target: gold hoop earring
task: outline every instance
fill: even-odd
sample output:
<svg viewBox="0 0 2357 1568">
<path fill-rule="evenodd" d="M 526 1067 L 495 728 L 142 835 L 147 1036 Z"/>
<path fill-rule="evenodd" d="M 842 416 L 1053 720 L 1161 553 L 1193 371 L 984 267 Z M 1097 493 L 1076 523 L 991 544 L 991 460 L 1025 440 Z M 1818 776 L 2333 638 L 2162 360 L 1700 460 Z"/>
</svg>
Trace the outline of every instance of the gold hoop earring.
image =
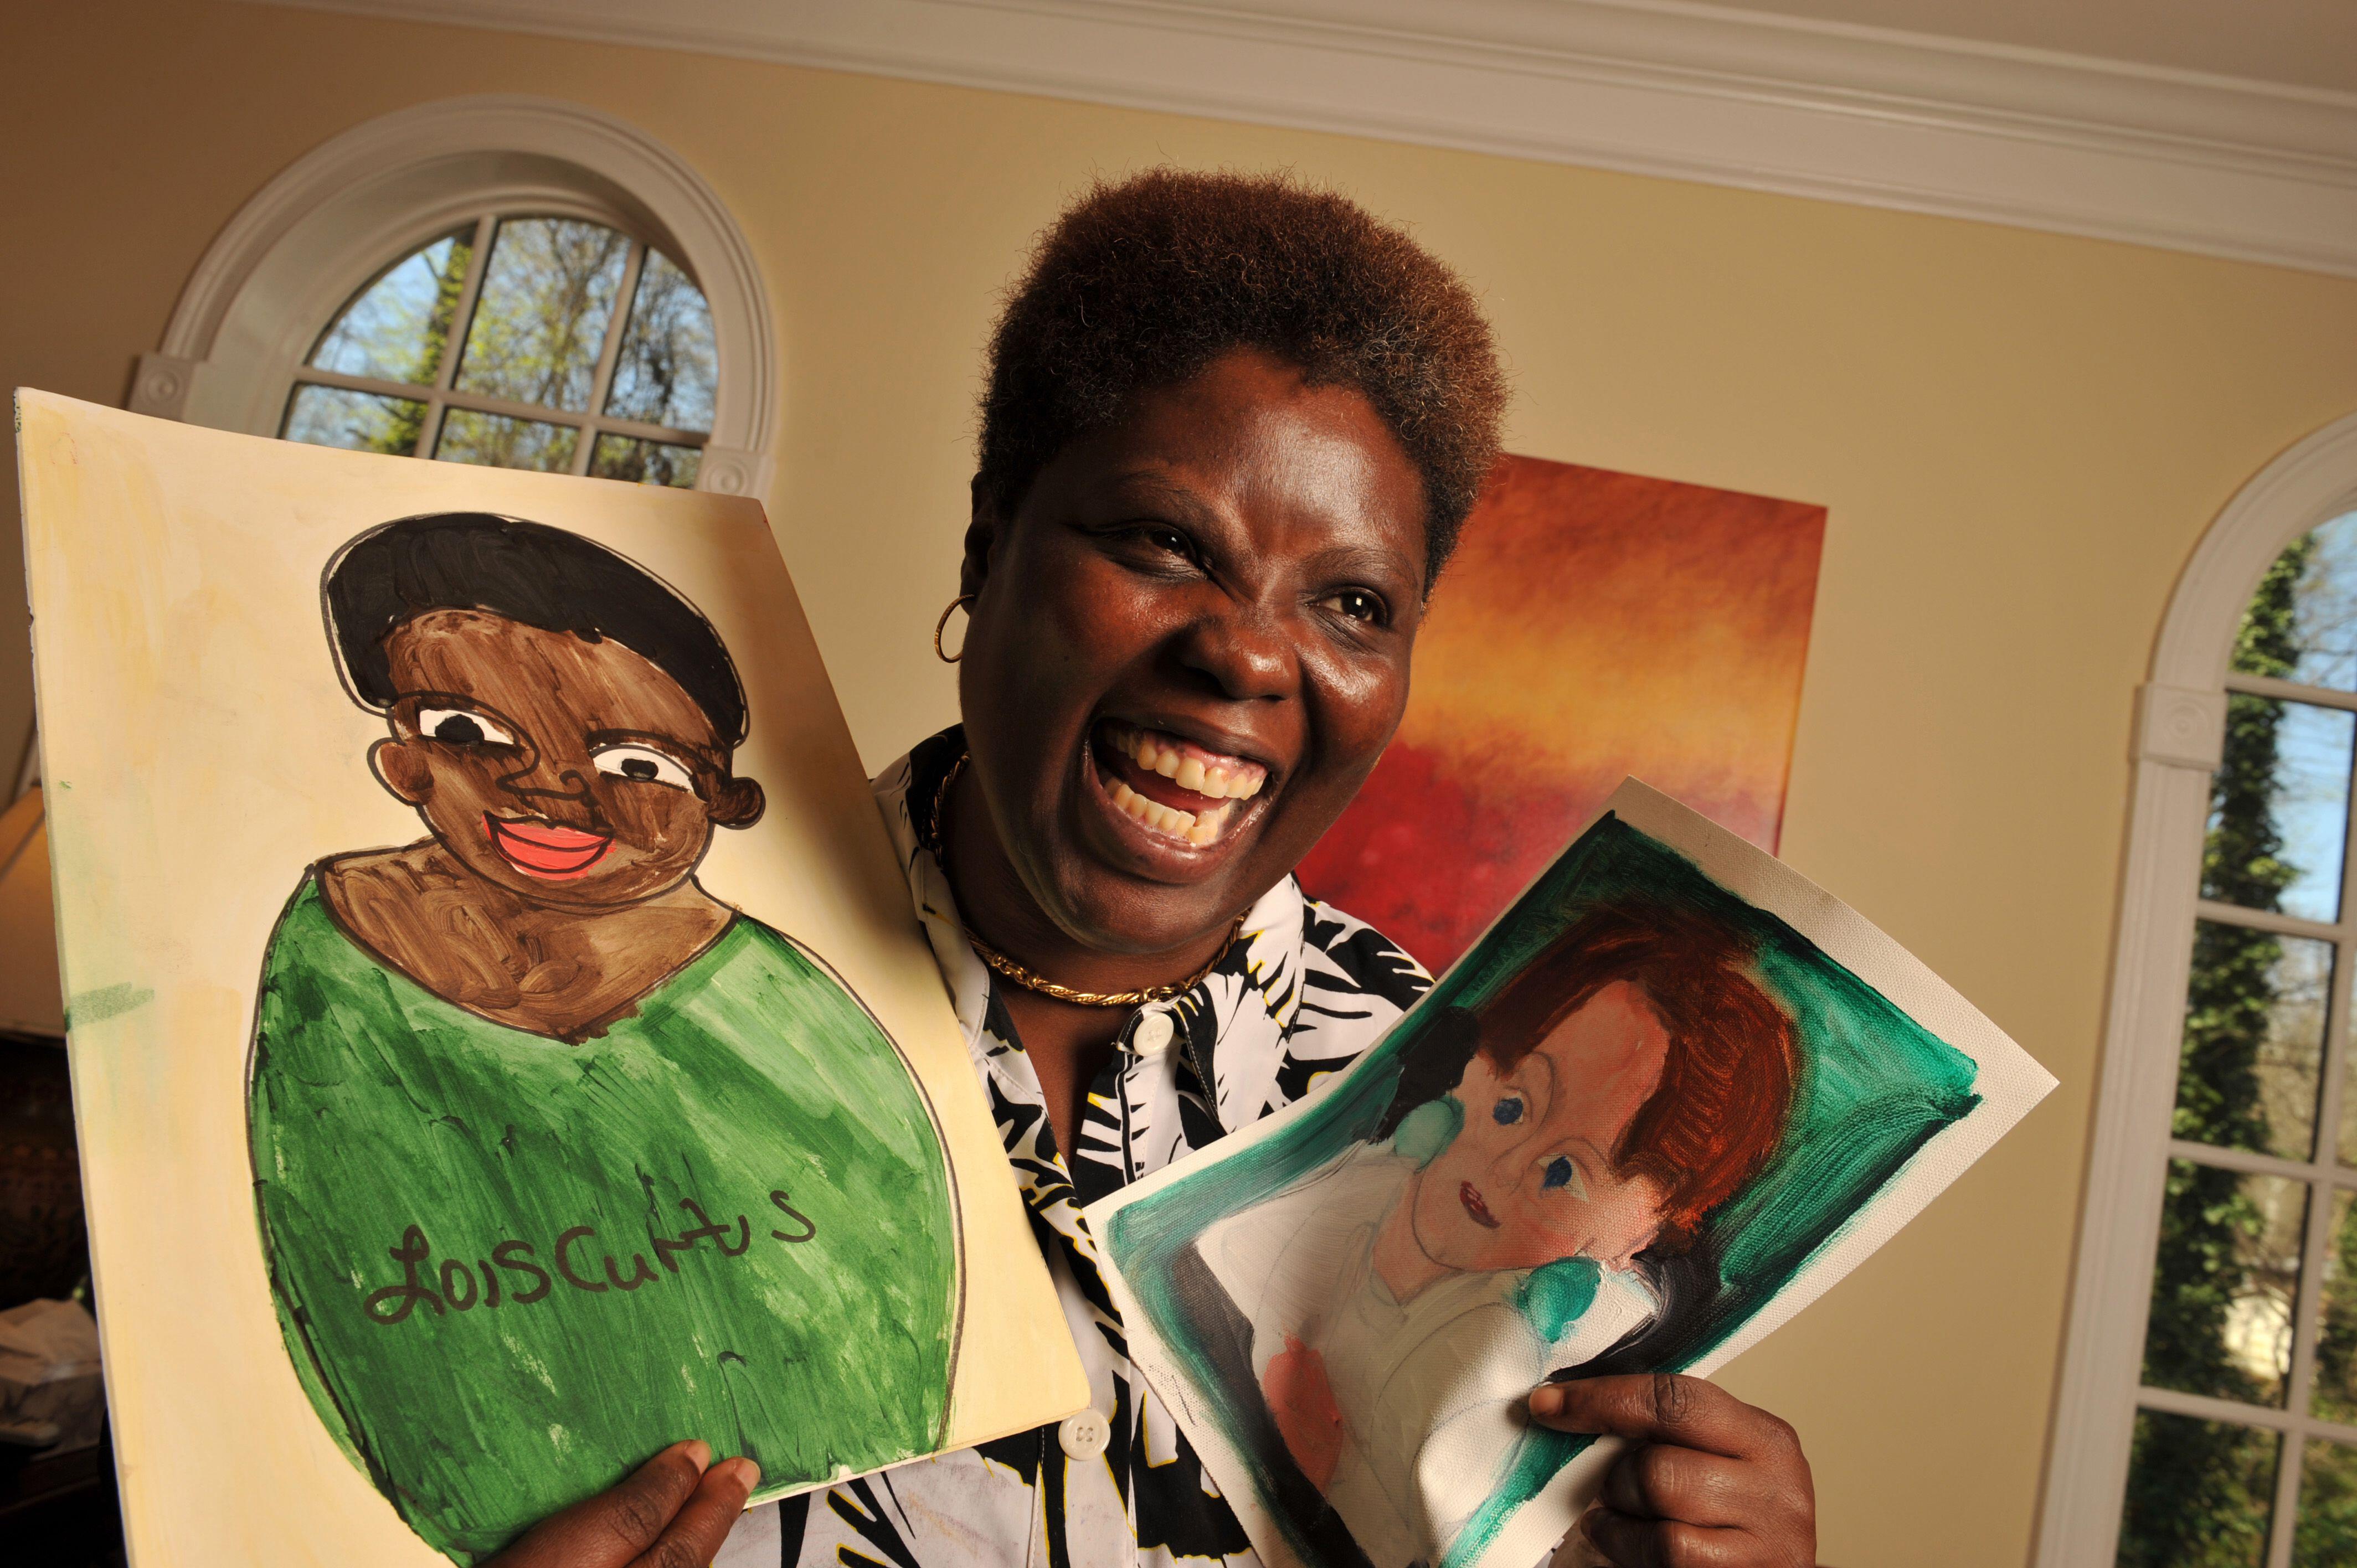
<svg viewBox="0 0 2357 1568">
<path fill-rule="evenodd" d="M 944 663 L 954 664 L 962 660 L 965 651 L 963 643 L 959 654 L 952 656 L 945 652 L 942 640 L 947 623 L 952 614 L 963 607 L 971 608 L 976 596 L 962 594 L 951 601 L 939 617 L 933 637 L 933 647 L 937 657 Z"/>
</svg>

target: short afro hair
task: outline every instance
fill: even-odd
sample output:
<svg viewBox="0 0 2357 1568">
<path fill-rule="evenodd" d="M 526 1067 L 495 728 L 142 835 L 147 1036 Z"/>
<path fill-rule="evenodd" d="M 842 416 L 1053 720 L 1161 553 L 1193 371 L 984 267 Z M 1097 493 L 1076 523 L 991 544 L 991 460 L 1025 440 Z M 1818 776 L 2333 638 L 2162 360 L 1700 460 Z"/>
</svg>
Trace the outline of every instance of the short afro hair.
<svg viewBox="0 0 2357 1568">
<path fill-rule="evenodd" d="M 1039 472 L 1073 440 L 1115 423 L 1138 394 L 1185 381 L 1232 349 L 1258 349 L 1298 369 L 1312 383 L 1349 386 L 1367 398 L 1422 475 L 1426 506 L 1426 588 L 1436 580 L 1495 459 L 1506 387 L 1488 325 L 1468 286 L 1405 233 L 1339 194 L 1314 188 L 1292 177 L 1162 170 L 1094 186 L 1041 237 L 997 324 L 989 352 L 975 482 L 977 500 L 1002 517 L 1012 517 Z"/>
</svg>

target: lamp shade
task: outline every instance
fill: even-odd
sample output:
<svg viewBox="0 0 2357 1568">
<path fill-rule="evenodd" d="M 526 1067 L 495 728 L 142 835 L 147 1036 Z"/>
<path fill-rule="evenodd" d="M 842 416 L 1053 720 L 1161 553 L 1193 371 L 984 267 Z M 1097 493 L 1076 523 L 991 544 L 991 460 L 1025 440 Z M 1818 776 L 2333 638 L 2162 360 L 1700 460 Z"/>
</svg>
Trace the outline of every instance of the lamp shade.
<svg viewBox="0 0 2357 1568">
<path fill-rule="evenodd" d="M 51 883 L 41 789 L 37 786 L 22 795 L 0 815 L 0 1029 L 53 1036 L 65 1034 L 65 1014 L 60 985 Z"/>
</svg>

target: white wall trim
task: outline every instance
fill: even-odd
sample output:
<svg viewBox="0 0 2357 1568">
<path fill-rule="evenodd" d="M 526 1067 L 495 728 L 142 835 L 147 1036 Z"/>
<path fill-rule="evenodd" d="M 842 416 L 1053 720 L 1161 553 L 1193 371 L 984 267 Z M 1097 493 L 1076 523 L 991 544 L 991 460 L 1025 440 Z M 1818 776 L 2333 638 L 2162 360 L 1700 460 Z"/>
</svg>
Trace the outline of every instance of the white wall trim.
<svg viewBox="0 0 2357 1568">
<path fill-rule="evenodd" d="M 274 4 L 707 52 L 1412 142 L 1984 220 L 2357 276 L 2357 95 L 1665 0 L 264 0 Z"/>
<path fill-rule="evenodd" d="M 2190 559 L 2164 618 L 2148 683 L 2138 691 L 2129 838 L 2069 1328 L 2054 1417 L 2036 1562 L 2039 1568 L 2080 1568 L 2115 1562 L 2159 1221 L 2212 772 L 2220 759 L 2230 653 L 2243 611 L 2265 571 L 2288 543 L 2315 526 L 2357 508 L 2357 413 L 2311 435 L 2269 464 L 2222 510 Z"/>
<path fill-rule="evenodd" d="M 719 356 L 718 395 L 698 488 L 758 494 L 766 489 L 780 394 L 774 325 L 751 246 L 715 191 L 689 164 L 645 133 L 605 113 L 556 100 L 489 94 L 416 105 L 360 124 L 316 148 L 270 181 L 231 220 L 190 275 L 156 353 L 142 356 L 129 405 L 135 411 L 255 434 L 275 434 L 294 363 L 349 295 L 400 251 L 491 206 L 522 206 L 619 222 L 672 255 L 694 275 L 711 306 Z"/>
</svg>

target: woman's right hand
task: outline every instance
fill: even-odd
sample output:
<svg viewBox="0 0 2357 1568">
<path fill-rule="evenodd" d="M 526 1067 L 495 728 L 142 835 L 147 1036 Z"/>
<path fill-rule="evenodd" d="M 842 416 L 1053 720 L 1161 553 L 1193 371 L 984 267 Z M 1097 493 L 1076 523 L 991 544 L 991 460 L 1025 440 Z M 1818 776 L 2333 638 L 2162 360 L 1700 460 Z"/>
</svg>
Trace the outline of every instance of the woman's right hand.
<svg viewBox="0 0 2357 1568">
<path fill-rule="evenodd" d="M 701 1441 L 687 1441 L 665 1449 L 612 1488 L 550 1516 L 479 1568 L 705 1568 L 717 1553 L 759 1479 L 759 1469 L 751 1460 L 737 1456 L 711 1466 L 709 1446 Z"/>
</svg>

